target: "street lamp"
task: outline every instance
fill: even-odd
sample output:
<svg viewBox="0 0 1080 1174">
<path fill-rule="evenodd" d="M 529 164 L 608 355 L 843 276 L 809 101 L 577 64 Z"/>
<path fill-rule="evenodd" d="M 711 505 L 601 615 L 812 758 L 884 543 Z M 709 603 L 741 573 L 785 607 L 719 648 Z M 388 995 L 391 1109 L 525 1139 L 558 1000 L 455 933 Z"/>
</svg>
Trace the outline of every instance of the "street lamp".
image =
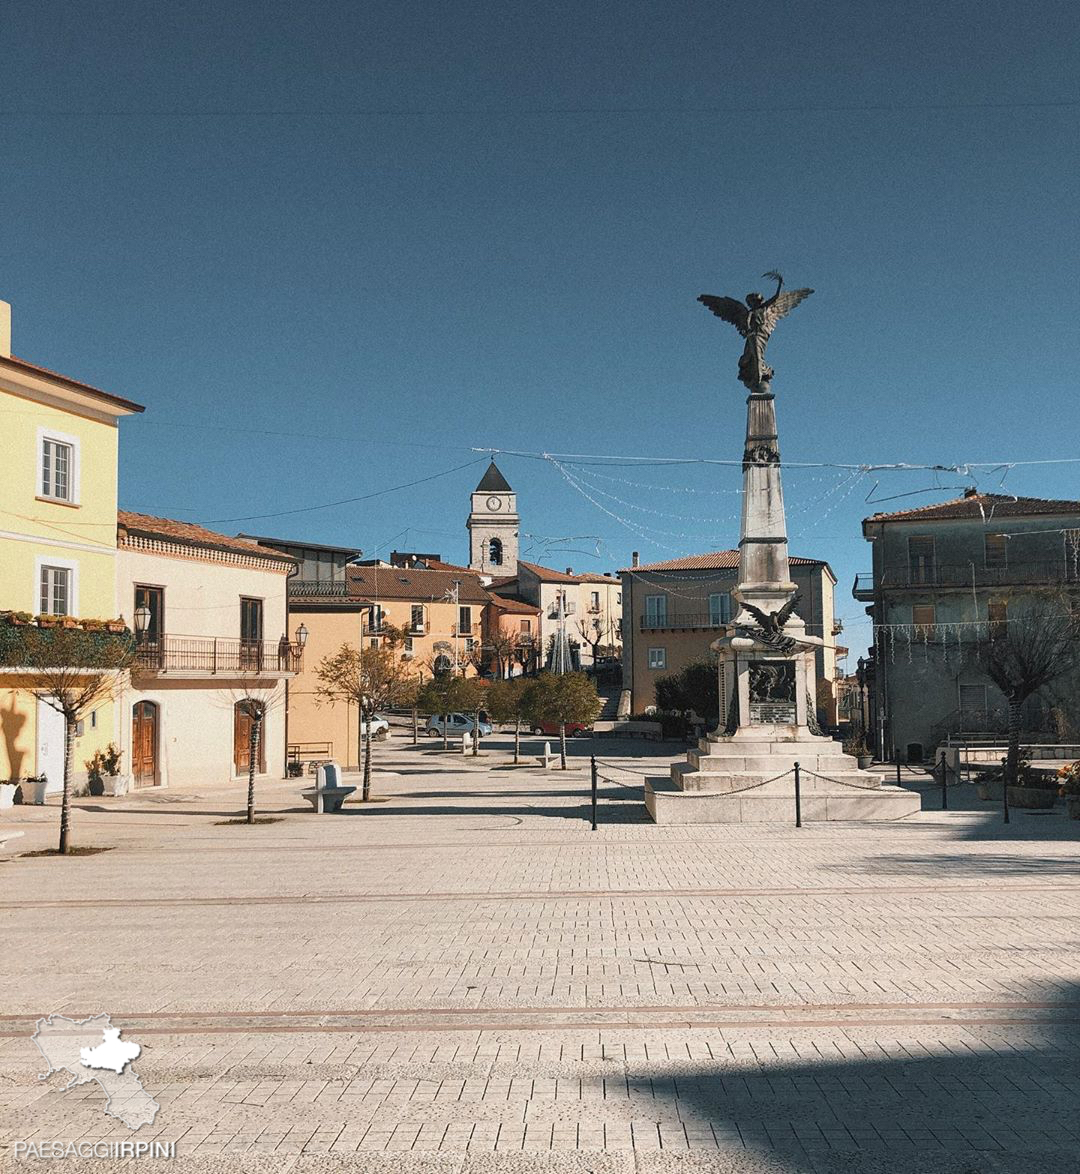
<svg viewBox="0 0 1080 1174">
<path fill-rule="evenodd" d="M 135 609 L 134 615 L 136 631 L 138 637 L 141 642 L 149 627 L 152 616 L 150 609 L 144 602 Z"/>
<path fill-rule="evenodd" d="M 305 646 L 308 638 L 309 633 L 302 621 L 295 634 L 296 645 L 302 650 Z"/>
</svg>

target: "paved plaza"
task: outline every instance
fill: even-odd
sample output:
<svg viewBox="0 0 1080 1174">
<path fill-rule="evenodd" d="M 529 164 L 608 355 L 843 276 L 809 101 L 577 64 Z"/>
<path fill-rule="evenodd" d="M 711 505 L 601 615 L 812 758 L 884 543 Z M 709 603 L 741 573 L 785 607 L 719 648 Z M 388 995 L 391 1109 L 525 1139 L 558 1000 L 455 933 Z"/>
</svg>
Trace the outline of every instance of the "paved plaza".
<svg viewBox="0 0 1080 1174">
<path fill-rule="evenodd" d="M 171 1171 L 630 1172 L 1060 1172 L 1080 1170 L 1080 876 L 1076 824 L 1063 815 L 1014 813 L 1010 826 L 974 798 L 897 823 L 654 827 L 641 804 L 644 775 L 682 757 L 677 748 L 576 740 L 571 772 L 512 767 L 498 738 L 475 760 L 398 739 L 376 750 L 378 802 L 319 818 L 299 800 L 300 781 L 260 784 L 260 809 L 281 821 L 254 827 L 227 825 L 244 803 L 239 786 L 77 801 L 75 842 L 113 847 L 111 852 L 64 860 L 17 855 L 54 844 L 58 808 L 13 808 L 2 821 L 26 832 L 0 859 L 5 981 L 0 1033 L 0 1166 L 17 1169 L 15 1140 L 176 1140 L 177 1159 L 152 1164 Z M 95 1083 L 63 1091 L 64 1076 L 38 1081 L 45 1064 L 30 1039 L 37 1018 L 53 1011 L 77 1018 L 106 1011 L 142 1049 L 137 1072 L 161 1110 L 137 1135 L 103 1113 L 104 1095 Z M 588 827 L 588 751 L 606 755 L 597 832 Z M 60 1167 L 101 1171 L 146 1163 L 85 1158 Z"/>
</svg>

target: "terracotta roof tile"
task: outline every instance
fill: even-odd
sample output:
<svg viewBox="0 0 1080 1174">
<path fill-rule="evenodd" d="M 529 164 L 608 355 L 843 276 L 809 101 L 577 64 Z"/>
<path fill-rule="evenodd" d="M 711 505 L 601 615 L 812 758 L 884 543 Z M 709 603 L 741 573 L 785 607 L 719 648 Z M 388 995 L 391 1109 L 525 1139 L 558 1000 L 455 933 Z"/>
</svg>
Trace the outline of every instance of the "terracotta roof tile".
<svg viewBox="0 0 1080 1174">
<path fill-rule="evenodd" d="M 739 561 L 739 550 L 726 550 L 695 555 L 623 569 L 620 573 L 632 573 L 638 571 L 729 569 L 737 568 Z M 789 564 L 796 566 L 827 565 L 824 560 L 789 556 Z"/>
<path fill-rule="evenodd" d="M 616 581 L 613 576 L 608 576 L 593 573 L 577 574 L 562 572 L 536 564 L 518 560 L 518 567 L 524 567 L 544 582 L 569 583 L 606 583 L 610 584 Z"/>
<path fill-rule="evenodd" d="M 383 600 L 414 600 L 418 602 L 439 602 L 452 587 L 455 581 L 460 582 L 459 599 L 460 604 L 485 604 L 491 601 L 491 597 L 481 584 L 477 575 L 469 572 L 392 567 L 350 566 L 345 573 L 350 595 Z"/>
<path fill-rule="evenodd" d="M 83 382 L 20 358 L 12 356 L 0 356 L 0 362 L 8 363 L 34 373 L 58 380 L 78 390 L 90 393 L 107 401 L 135 412 L 141 413 L 145 410 L 144 406 L 122 397 L 105 391 Z"/>
<path fill-rule="evenodd" d="M 492 597 L 493 604 L 501 611 L 513 614 L 540 614 L 541 608 L 525 600 L 497 595 Z"/>
<path fill-rule="evenodd" d="M 972 494 L 944 502 L 898 511 L 875 514 L 864 520 L 864 524 L 876 522 L 899 520 L 989 519 L 993 517 L 1017 517 L 1053 514 L 1080 514 L 1080 501 L 1045 499 L 996 494 Z"/>
<path fill-rule="evenodd" d="M 295 564 L 297 560 L 291 556 L 261 545 L 249 539 L 226 535 L 211 531 L 197 524 L 121 510 L 117 516 L 119 529 L 128 533 L 182 543 L 200 548 L 215 549 L 247 554 L 288 564 Z"/>
</svg>

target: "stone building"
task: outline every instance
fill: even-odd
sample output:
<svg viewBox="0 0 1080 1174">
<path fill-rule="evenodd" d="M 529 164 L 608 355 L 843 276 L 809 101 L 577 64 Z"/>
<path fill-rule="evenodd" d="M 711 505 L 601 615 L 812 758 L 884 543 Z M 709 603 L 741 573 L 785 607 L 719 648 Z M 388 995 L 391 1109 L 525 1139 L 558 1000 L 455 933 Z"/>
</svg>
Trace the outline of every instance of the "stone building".
<svg viewBox="0 0 1080 1174">
<path fill-rule="evenodd" d="M 504 576 L 516 575 L 519 550 L 519 518 L 515 493 L 493 461 L 471 496 L 471 508 L 466 524 L 469 534 L 469 568 L 477 573 Z"/>
<path fill-rule="evenodd" d="M 872 543 L 872 572 L 856 576 L 853 597 L 865 603 L 874 624 L 874 646 L 871 666 L 874 749 L 883 757 L 913 762 L 930 759 L 935 747 L 950 734 L 995 732 L 1004 728 L 1005 699 L 985 674 L 978 647 L 1038 595 L 1080 592 L 1080 502 L 967 492 L 957 499 L 913 509 L 873 515 L 863 521 L 863 536 Z M 1029 729 L 1051 731 L 1060 688 L 1049 687 L 1029 703 L 1024 721 Z"/>
</svg>

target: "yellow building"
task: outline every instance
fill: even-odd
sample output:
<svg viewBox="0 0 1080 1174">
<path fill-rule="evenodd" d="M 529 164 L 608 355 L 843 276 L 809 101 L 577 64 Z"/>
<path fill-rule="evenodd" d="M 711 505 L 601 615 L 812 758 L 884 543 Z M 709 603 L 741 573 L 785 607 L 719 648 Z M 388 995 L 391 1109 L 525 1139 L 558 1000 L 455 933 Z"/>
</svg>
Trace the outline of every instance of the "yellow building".
<svg viewBox="0 0 1080 1174">
<path fill-rule="evenodd" d="M 143 406 L 12 356 L 10 306 L 0 302 L 0 612 L 116 619 L 116 533 L 119 418 L 143 411 Z M 0 666 L 0 781 L 46 773 L 50 792 L 61 789 L 63 764 L 63 717 L 18 686 L 19 678 L 7 667 Z M 107 702 L 84 720 L 74 751 L 75 780 L 85 779 L 84 760 L 109 742 L 120 739 L 113 703 Z"/>
</svg>

